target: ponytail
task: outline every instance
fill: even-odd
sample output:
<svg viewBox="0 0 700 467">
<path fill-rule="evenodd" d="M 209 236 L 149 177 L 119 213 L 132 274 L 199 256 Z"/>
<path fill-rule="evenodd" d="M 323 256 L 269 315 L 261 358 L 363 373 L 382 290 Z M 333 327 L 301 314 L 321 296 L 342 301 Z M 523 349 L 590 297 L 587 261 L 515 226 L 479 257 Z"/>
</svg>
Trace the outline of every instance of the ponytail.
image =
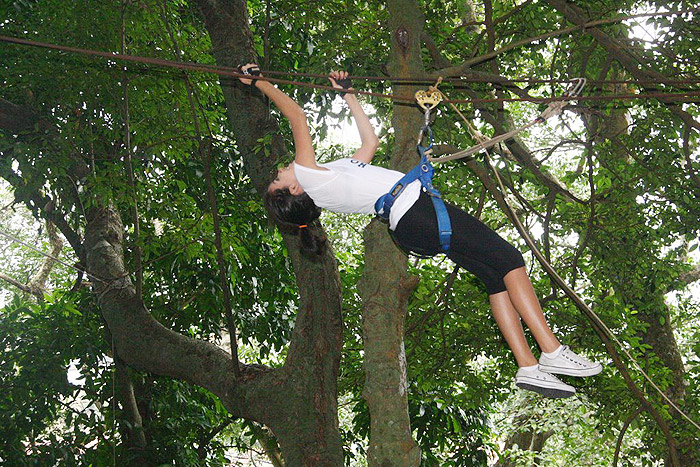
<svg viewBox="0 0 700 467">
<path fill-rule="evenodd" d="M 300 236 L 300 248 L 302 255 L 309 259 L 315 260 L 324 252 L 326 245 L 326 237 L 318 235 L 307 226 L 320 216 L 321 210 L 306 193 L 294 196 L 290 192 L 288 188 L 265 192 L 264 201 L 267 209 L 273 216 L 280 230 L 286 233 Z"/>
</svg>

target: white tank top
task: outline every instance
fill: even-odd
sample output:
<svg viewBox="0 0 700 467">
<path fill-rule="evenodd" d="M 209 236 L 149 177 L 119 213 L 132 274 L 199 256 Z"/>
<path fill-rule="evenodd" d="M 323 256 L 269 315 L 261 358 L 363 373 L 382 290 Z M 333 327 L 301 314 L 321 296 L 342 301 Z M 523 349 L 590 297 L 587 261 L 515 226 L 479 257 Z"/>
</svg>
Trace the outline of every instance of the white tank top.
<svg viewBox="0 0 700 467">
<path fill-rule="evenodd" d="M 387 193 L 404 175 L 400 172 L 361 162 L 355 159 L 346 158 L 327 163 L 318 165 L 328 170 L 312 169 L 293 163 L 295 175 L 300 185 L 311 198 L 317 206 L 337 213 L 349 213 L 374 214 L 374 205 L 378 198 Z M 393 231 L 401 218 L 415 202 L 420 195 L 421 185 L 419 180 L 415 180 L 406 187 L 402 193 L 396 200 L 390 212 L 389 225 Z"/>
</svg>

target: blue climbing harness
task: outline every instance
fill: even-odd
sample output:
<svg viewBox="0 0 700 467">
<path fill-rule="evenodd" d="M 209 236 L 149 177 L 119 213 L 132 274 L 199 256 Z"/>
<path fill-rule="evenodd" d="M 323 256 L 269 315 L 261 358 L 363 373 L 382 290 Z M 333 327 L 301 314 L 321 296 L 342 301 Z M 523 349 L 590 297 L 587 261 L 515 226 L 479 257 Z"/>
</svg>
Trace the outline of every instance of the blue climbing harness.
<svg viewBox="0 0 700 467">
<path fill-rule="evenodd" d="M 422 187 L 431 197 L 437 218 L 440 244 L 444 253 L 448 253 L 452 232 L 450 219 L 444 202 L 439 191 L 432 185 L 432 180 L 434 169 L 427 158 L 426 152 L 433 147 L 432 132 L 426 125 L 426 127 L 430 132 L 430 145 L 427 147 L 418 144 L 417 149 L 421 159 L 420 163 L 416 166 L 397 182 L 388 193 L 381 196 L 376 202 L 374 207 L 377 214 L 380 218 L 388 221 L 391 209 L 395 201 L 403 191 L 407 185 L 416 180 L 420 180 Z"/>
</svg>

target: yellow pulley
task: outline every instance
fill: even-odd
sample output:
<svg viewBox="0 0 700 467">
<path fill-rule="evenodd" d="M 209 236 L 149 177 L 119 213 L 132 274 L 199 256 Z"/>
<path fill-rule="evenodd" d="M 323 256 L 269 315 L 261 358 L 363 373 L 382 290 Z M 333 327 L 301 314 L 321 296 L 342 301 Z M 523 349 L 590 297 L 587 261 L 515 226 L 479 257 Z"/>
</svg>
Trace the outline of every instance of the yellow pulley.
<svg viewBox="0 0 700 467">
<path fill-rule="evenodd" d="M 420 107 L 426 111 L 430 110 L 436 107 L 443 99 L 443 95 L 438 89 L 431 90 L 426 91 L 424 90 L 420 90 L 415 93 L 415 97 Z"/>
</svg>

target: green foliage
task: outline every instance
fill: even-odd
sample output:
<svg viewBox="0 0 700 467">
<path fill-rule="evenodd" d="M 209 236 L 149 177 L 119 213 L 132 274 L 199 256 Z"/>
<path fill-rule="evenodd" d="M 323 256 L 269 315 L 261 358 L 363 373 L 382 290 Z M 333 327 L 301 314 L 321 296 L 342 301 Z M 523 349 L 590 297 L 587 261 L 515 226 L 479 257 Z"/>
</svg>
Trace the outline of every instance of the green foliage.
<svg viewBox="0 0 700 467">
<path fill-rule="evenodd" d="M 113 437 L 102 425 L 103 421 L 99 411 L 90 403 L 81 409 L 83 392 L 69 377 L 69 367 L 84 366 L 98 371 L 104 365 L 103 356 L 95 347 L 100 345 L 101 338 L 87 339 L 86 330 L 100 328 L 95 314 L 82 314 L 73 302 L 65 297 L 48 298 L 47 302 L 41 306 L 25 302 L 16 297 L 0 311 L 0 372 L 2 376 L 3 395 L 0 400 L 1 456 L 8 464 L 23 464 L 27 458 L 41 464 L 65 463 L 74 464 L 85 454 L 80 448 L 101 438 L 108 439 Z M 101 444 L 87 450 L 94 454 L 109 451 L 109 445 Z"/>
<path fill-rule="evenodd" d="M 57 208 L 70 227 L 81 233 L 94 199 L 111 200 L 125 219 L 127 268 L 136 276 L 137 254 L 143 263 L 144 301 L 157 320 L 176 331 L 225 345 L 227 335 L 202 155 L 211 159 L 236 324 L 245 362 L 281 365 L 295 318 L 297 294 L 285 246 L 271 228 L 247 176 L 225 114 L 220 82 L 208 74 L 154 68 L 1 43 L 1 97 L 37 112 L 50 125 L 0 137 L 0 176 L 11 181 L 16 199 L 40 193 L 73 201 Z M 697 264 L 700 198 L 692 173 L 699 173 L 696 132 L 688 135 L 689 157 L 684 154 L 685 125 L 662 103 L 641 100 L 577 102 L 576 110 L 520 136 L 542 168 L 589 205 L 558 196 L 507 153 L 496 164 L 522 198 L 520 214 L 553 264 L 595 310 L 659 386 L 670 392 L 684 387 L 684 410 L 698 414 L 700 372 L 697 297 L 685 292 L 684 275 Z M 516 431 L 554 432 L 539 455 L 543 465 L 610 465 L 612 444 L 624 421 L 638 406 L 589 324 L 526 254 L 533 281 L 553 329 L 571 346 L 607 363 L 603 376 L 575 382 L 582 399 L 559 405 L 530 400 L 529 423 L 516 427 L 515 417 L 522 412 L 520 396 L 511 394 L 515 364 L 491 317 L 483 285 L 466 271 L 445 283 L 452 266 L 440 259 L 413 262 L 409 271 L 422 279 L 410 302 L 406 325 L 410 413 L 425 465 L 480 465 L 499 454 L 529 465 L 537 454 L 505 443 Z M 17 296 L 0 311 L 0 385 L 0 458 L 9 463 L 108 465 L 115 456 L 128 460 L 123 435 L 126 422 L 115 399 L 110 343 L 94 305 L 84 292 L 68 294 L 75 271 L 54 270 L 43 305 Z M 628 72 L 584 30 L 544 39 L 543 35 L 569 26 L 555 10 L 542 2 L 493 2 L 489 27 L 486 4 L 447 0 L 422 1 L 426 31 L 452 65 L 473 60 L 472 71 L 545 80 L 581 76 L 596 79 L 629 79 Z M 126 53 L 212 64 L 211 45 L 194 1 L 76 2 L 18 0 L 0 4 L 1 34 L 115 52 L 121 51 L 123 28 Z M 248 4 L 257 55 L 264 69 L 322 74 L 336 68 L 350 69 L 354 75 L 384 76 L 391 46 L 385 1 L 253 2 Z M 260 437 L 255 428 L 232 422 L 211 441 L 206 436 L 229 419 L 222 405 L 208 391 L 150 375 L 132 374 L 149 446 L 142 456 L 153 464 L 221 465 L 231 445 L 245 450 Z M 341 427 L 349 466 L 365 453 L 370 421 L 362 396 L 362 304 L 355 288 L 363 272 L 362 230 L 368 219 L 324 214 L 323 221 L 337 256 L 343 288 L 344 350 L 340 379 Z M 641 62 L 671 78 L 697 75 L 698 23 L 685 14 L 635 20 L 654 31 L 656 42 L 634 50 Z M 437 182 L 448 201 L 468 209 L 525 251 L 524 245 L 472 170 L 462 161 L 440 167 Z M 349 115 L 332 107 L 335 96 L 301 87 L 280 86 L 305 105 L 324 160 L 350 154 L 353 149 L 326 140 L 335 124 Z M 665 457 L 664 439 L 649 416 L 635 419 L 622 446 L 629 466 L 655 462 Z M 494 131 L 486 110 L 522 125 L 543 109 L 533 103 L 460 107 L 484 135 Z M 688 9 L 694 2 L 576 2 L 597 20 L 653 9 Z M 442 105 L 433 126 L 436 142 L 465 148 L 475 143 L 451 108 Z M 3 273 L 27 282 L 44 258 L 14 244 L 0 252 Z M 384 130 L 377 163 L 387 164 L 394 145 L 390 101 L 367 99 Z M 452 98 L 512 96 L 507 89 L 486 83 L 445 83 L 440 87 Z M 683 446 L 691 446 L 695 432 L 649 391 Z M 5 209 L 0 212 L 0 225 L 45 249 L 37 227 L 18 227 Z M 635 22 L 601 24 L 600 29 L 634 47 L 640 39 L 630 37 Z M 520 83 L 533 96 L 558 96 L 564 84 Z M 642 85 L 612 86 L 592 84 L 587 93 L 639 92 Z M 394 92 L 392 82 L 359 80 L 354 86 L 370 91 Z M 426 46 L 422 61 L 429 72 L 441 68 Z M 131 155 L 136 185 L 130 186 L 124 161 Z M 75 177 L 75 160 L 88 164 L 89 173 Z M 697 105 L 686 101 L 681 107 L 697 118 Z M 190 107 L 186 78 L 194 91 L 195 111 Z M 496 59 L 480 60 L 492 50 L 503 50 Z M 257 148 L 264 155 L 270 148 L 269 136 Z M 682 358 L 680 371 L 672 365 L 676 350 Z M 138 207 L 139 237 L 135 235 L 134 207 Z M 282 135 L 290 140 L 291 130 L 282 123 Z M 126 147 L 127 102 L 130 146 Z M 644 386 L 637 371 L 632 379 Z M 676 290 L 675 302 L 666 293 Z"/>
</svg>

